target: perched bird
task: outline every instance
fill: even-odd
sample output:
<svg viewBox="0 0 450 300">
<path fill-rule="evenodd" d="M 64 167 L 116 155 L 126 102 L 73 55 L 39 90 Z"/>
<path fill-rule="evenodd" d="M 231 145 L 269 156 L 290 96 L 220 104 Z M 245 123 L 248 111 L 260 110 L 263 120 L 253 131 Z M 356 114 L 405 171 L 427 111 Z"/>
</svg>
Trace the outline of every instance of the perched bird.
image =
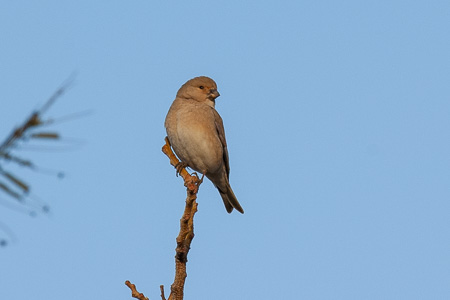
<svg viewBox="0 0 450 300">
<path fill-rule="evenodd" d="M 174 150 L 181 162 L 179 167 L 184 167 L 188 166 L 194 170 L 203 174 L 213 183 L 218 190 L 223 200 L 226 209 L 228 213 L 232 212 L 233 208 L 242 213 L 244 212 L 236 197 L 233 192 L 229 183 L 229 160 L 222 118 L 215 109 L 215 99 L 220 96 L 215 81 L 205 76 L 201 76 L 192 79 L 186 82 L 178 91 L 176 97 L 171 106 L 165 120 L 165 127 L 170 142 Z"/>
</svg>

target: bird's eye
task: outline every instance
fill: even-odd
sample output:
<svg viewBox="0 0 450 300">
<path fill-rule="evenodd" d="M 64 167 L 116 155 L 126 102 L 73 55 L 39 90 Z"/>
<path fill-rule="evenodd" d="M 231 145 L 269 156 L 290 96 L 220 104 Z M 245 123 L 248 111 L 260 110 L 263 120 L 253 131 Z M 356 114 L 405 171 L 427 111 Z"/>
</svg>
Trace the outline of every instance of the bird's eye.
<svg viewBox="0 0 450 300">
<path fill-rule="evenodd" d="M 199 86 L 200 89 L 204 89 L 204 86 Z"/>
</svg>

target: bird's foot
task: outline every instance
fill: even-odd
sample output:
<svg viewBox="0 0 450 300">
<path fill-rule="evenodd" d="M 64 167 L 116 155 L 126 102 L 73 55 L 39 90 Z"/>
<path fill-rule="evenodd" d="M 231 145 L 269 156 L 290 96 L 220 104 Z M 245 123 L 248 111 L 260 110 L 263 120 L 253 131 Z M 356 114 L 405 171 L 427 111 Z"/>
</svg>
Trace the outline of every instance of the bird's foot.
<svg viewBox="0 0 450 300">
<path fill-rule="evenodd" d="M 202 175 L 202 176 L 199 181 L 198 185 L 200 185 L 203 181 L 205 174 L 204 172 Z"/>
<path fill-rule="evenodd" d="M 198 172 L 194 172 L 190 175 L 193 176 L 194 174 L 197 178 L 198 180 L 198 185 L 200 185 L 203 181 L 205 174 L 206 173 L 202 173 L 202 177 L 200 178 L 197 173 Z"/>
<path fill-rule="evenodd" d="M 188 164 L 184 162 L 179 162 L 176 166 L 175 165 L 176 173 L 177 178 L 179 174 L 181 174 L 182 169 L 186 168 L 187 166 L 188 168 Z"/>
</svg>

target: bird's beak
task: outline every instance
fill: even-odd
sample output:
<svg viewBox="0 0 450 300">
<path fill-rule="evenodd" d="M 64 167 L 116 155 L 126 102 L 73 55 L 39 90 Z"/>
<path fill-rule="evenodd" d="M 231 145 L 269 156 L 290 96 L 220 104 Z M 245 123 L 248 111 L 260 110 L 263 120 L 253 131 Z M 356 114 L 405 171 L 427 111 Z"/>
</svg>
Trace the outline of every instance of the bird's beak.
<svg viewBox="0 0 450 300">
<path fill-rule="evenodd" d="M 210 99 L 214 100 L 221 95 L 219 93 L 217 90 L 217 89 L 210 89 L 208 96 L 208 98 L 212 98 Z"/>
</svg>

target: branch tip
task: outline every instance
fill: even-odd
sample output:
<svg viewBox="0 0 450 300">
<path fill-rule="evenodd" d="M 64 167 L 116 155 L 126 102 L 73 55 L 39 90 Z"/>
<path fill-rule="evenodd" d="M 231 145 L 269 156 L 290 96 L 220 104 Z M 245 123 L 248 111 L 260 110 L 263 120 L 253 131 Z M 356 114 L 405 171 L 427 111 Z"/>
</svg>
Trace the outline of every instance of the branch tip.
<svg viewBox="0 0 450 300">
<path fill-rule="evenodd" d="M 164 285 L 160 285 L 161 297 L 162 300 L 166 300 L 164 290 Z"/>
<path fill-rule="evenodd" d="M 127 281 L 129 280 L 125 281 L 125 285 L 127 285 L 130 289 L 132 293 L 132 297 L 137 299 L 140 300 L 149 300 L 143 293 L 139 293 L 136 288 L 136 286 L 129 281 Z"/>
</svg>

